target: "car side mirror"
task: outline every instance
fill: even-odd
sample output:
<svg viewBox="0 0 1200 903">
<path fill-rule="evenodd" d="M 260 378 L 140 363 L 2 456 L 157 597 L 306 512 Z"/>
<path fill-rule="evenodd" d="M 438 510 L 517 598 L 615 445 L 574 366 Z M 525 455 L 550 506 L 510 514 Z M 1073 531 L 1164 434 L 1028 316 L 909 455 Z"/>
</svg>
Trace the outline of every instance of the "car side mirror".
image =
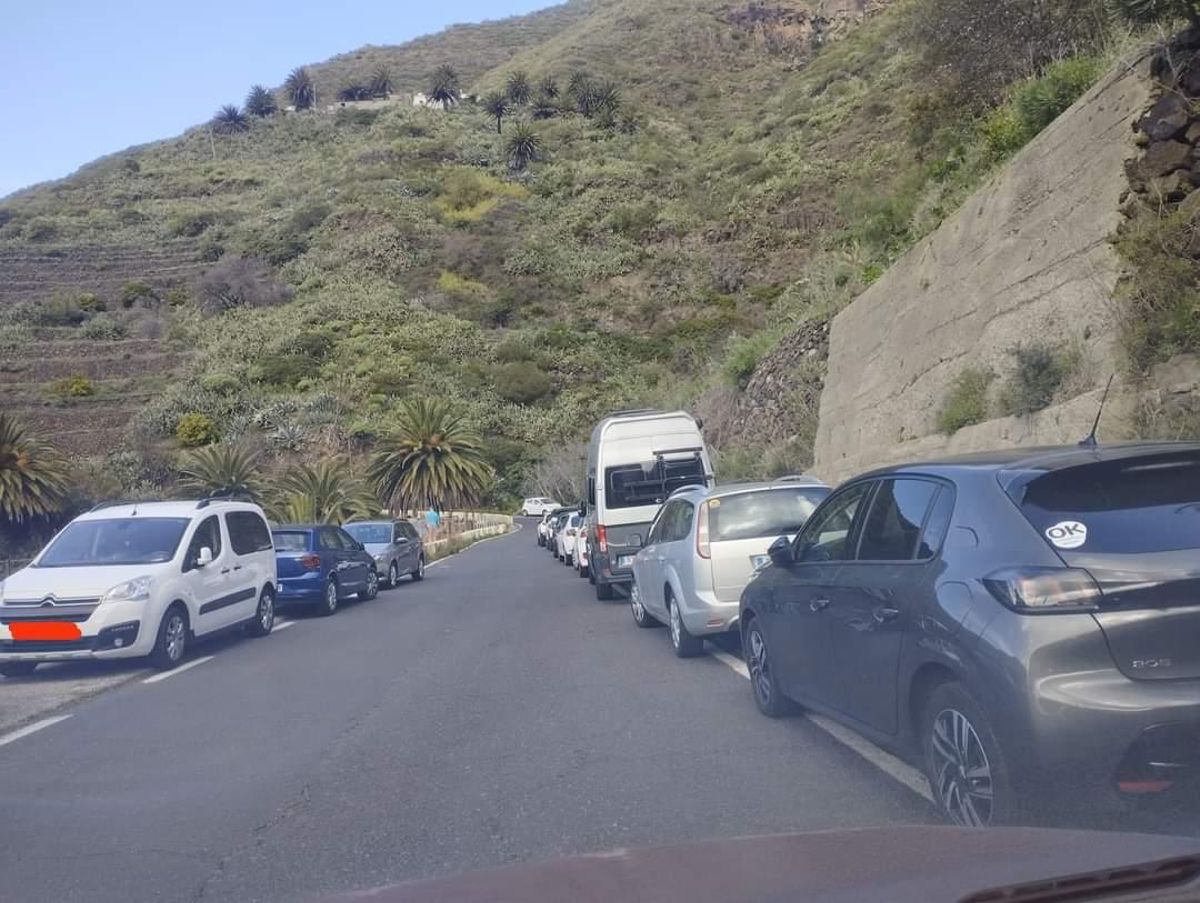
<svg viewBox="0 0 1200 903">
<path fill-rule="evenodd" d="M 588 507 L 586 502 L 584 502 L 579 505 L 578 512 L 581 517 L 586 517 L 588 512 Z"/>
<path fill-rule="evenodd" d="M 636 548 L 642 548 L 644 544 L 642 534 L 632 534 L 629 540 L 630 545 Z"/>
<path fill-rule="evenodd" d="M 771 543 L 768 549 L 768 555 L 770 559 L 775 565 L 783 567 L 790 565 L 794 561 L 791 542 L 786 536 L 781 536 Z"/>
<path fill-rule="evenodd" d="M 196 567 L 202 568 L 212 563 L 214 558 L 213 551 L 210 547 L 205 546 L 200 549 L 196 558 Z"/>
<path fill-rule="evenodd" d="M 408 538 L 404 536 L 399 536 L 395 538 L 394 543 L 397 545 L 402 545 L 408 543 Z"/>
</svg>

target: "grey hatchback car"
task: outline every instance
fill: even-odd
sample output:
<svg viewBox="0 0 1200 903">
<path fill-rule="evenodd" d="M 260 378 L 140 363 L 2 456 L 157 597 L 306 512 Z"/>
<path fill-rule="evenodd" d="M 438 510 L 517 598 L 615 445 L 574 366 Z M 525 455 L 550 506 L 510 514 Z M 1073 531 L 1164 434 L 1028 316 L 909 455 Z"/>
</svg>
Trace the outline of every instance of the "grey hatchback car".
<svg viewBox="0 0 1200 903">
<path fill-rule="evenodd" d="M 884 469 L 848 481 L 821 505 L 794 542 L 772 546 L 772 563 L 749 584 L 741 599 L 741 632 L 754 698 L 762 713 L 779 717 L 796 702 L 833 716 L 924 768 L 939 806 L 957 823 L 979 825 L 1019 821 L 1047 804 L 1094 806 L 1169 792 L 1186 801 L 1200 769 L 1200 443 L 1141 443 L 994 453 Z"/>
<path fill-rule="evenodd" d="M 342 528 L 364 546 L 374 559 L 377 573 L 381 575 L 389 588 L 396 587 L 401 576 L 410 575 L 415 582 L 424 578 L 425 556 L 422 539 L 414 526 L 406 520 L 353 521 Z"/>
</svg>

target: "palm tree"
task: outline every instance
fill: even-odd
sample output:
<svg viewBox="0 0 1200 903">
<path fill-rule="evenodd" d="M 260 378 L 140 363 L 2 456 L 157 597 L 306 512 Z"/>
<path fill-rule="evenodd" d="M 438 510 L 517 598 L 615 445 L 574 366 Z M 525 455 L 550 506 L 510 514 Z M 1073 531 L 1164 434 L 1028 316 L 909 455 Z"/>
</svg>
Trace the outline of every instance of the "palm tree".
<svg viewBox="0 0 1200 903">
<path fill-rule="evenodd" d="M 457 103 L 460 97 L 459 76 L 450 64 L 442 64 L 433 73 L 428 94 L 429 99 L 447 109 Z"/>
<path fill-rule="evenodd" d="M 503 94 L 497 91 L 492 91 L 483 98 L 483 106 L 486 112 L 496 118 L 496 126 L 498 134 L 502 132 L 502 118 L 509 113 L 511 108 L 507 97 Z"/>
<path fill-rule="evenodd" d="M 560 91 L 557 79 L 553 74 L 547 74 L 539 81 L 539 91 L 540 95 L 551 100 L 555 100 L 559 95 Z"/>
<path fill-rule="evenodd" d="M 340 89 L 338 96 L 339 100 L 345 102 L 367 100 L 372 96 L 368 86 L 356 83 L 350 83 Z"/>
<path fill-rule="evenodd" d="M 389 69 L 383 66 L 379 66 L 373 71 L 368 86 L 371 97 L 383 99 L 388 97 L 394 89 L 394 83 Z"/>
<path fill-rule="evenodd" d="M 567 90 L 568 95 L 578 104 L 582 98 L 587 92 L 591 84 L 590 76 L 584 70 L 578 69 L 572 72 L 569 78 Z"/>
<path fill-rule="evenodd" d="M 531 90 L 528 74 L 521 69 L 513 72 L 507 77 L 506 90 L 508 97 L 514 104 L 523 105 L 529 101 Z"/>
<path fill-rule="evenodd" d="M 247 446 L 227 443 L 218 443 L 199 449 L 189 454 L 180 468 L 181 484 L 184 488 L 201 493 L 223 491 L 244 494 L 256 499 L 262 498 L 264 489 L 260 476 L 260 455 Z"/>
<path fill-rule="evenodd" d="M 529 164 L 539 158 L 541 150 L 541 144 L 539 136 L 527 123 L 518 123 L 511 133 L 505 144 L 505 151 L 510 167 L 515 170 L 520 171 L 526 169 Z"/>
<path fill-rule="evenodd" d="M 260 85 L 253 85 L 245 101 L 244 108 L 246 113 L 254 116 L 265 117 L 277 113 L 277 106 L 273 95 L 264 87 Z"/>
<path fill-rule="evenodd" d="M 232 134 L 248 130 L 250 126 L 250 118 L 235 105 L 228 104 L 221 107 L 214 116 L 212 122 L 212 131 L 222 134 Z"/>
<path fill-rule="evenodd" d="M 378 482 L 383 499 L 390 504 L 406 508 L 433 506 L 439 508 L 470 504 L 478 500 L 490 484 L 494 475 L 484 456 L 479 436 L 462 415 L 452 410 L 445 402 L 416 399 L 405 404 L 399 415 L 395 432 L 383 441 L 383 449 L 377 456 L 370 471 L 370 476 Z"/>
<path fill-rule="evenodd" d="M 284 83 L 284 91 L 296 111 L 310 109 L 316 101 L 316 90 L 311 76 L 305 67 L 297 67 L 290 72 Z"/>
<path fill-rule="evenodd" d="M 381 509 L 377 495 L 368 485 L 352 474 L 345 460 L 338 458 L 327 458 L 314 465 L 302 464 L 287 472 L 279 482 L 279 493 L 271 508 L 278 520 L 292 522 L 340 523 L 353 518 L 378 516 Z"/>
<path fill-rule="evenodd" d="M 60 511 L 66 505 L 68 488 L 68 472 L 66 463 L 55 449 L 15 420 L 12 416 L 0 412 L 0 520 L 19 524 L 28 519 L 42 517 Z"/>
<path fill-rule="evenodd" d="M 621 98 L 619 88 L 611 80 L 598 84 L 589 84 L 577 98 L 577 107 L 580 113 L 589 118 L 600 118 L 608 122 L 614 122 L 621 105 Z"/>
</svg>

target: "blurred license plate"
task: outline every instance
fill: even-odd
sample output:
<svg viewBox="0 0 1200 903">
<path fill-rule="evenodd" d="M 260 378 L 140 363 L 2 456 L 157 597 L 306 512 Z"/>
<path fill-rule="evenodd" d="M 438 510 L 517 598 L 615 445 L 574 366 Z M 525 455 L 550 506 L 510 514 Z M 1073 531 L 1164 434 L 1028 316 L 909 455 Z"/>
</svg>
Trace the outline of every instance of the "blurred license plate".
<svg viewBox="0 0 1200 903">
<path fill-rule="evenodd" d="M 770 562 L 770 556 L 766 554 L 760 554 L 751 556 L 751 562 L 755 571 L 765 568 Z"/>
<path fill-rule="evenodd" d="M 631 568 L 635 555 L 620 555 L 617 564 L 618 568 Z"/>
<path fill-rule="evenodd" d="M 13 639 L 17 641 L 40 641 L 75 640 L 81 637 L 81 631 L 75 623 L 69 622 L 15 622 L 8 625 Z"/>
</svg>

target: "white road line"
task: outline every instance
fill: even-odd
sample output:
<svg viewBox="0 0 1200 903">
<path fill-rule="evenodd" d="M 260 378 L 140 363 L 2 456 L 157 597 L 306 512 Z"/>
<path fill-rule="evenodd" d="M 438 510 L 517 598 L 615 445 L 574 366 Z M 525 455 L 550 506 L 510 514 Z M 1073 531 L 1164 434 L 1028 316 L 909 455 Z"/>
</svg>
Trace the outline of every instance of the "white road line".
<svg viewBox="0 0 1200 903">
<path fill-rule="evenodd" d="M 172 670 L 163 672 L 144 679 L 143 684 L 151 684 L 159 682 L 189 670 L 207 662 L 212 660 L 216 656 L 210 655 L 193 660 Z"/>
<path fill-rule="evenodd" d="M 0 737 L 0 748 L 17 740 L 72 717 L 70 714 L 58 716 L 50 717 L 33 723 Z"/>
<path fill-rule="evenodd" d="M 275 632 L 283 630 L 295 625 L 296 621 L 285 621 L 283 622 L 279 622 L 274 625 L 272 632 Z"/>
<path fill-rule="evenodd" d="M 927 779 L 922 773 L 897 757 L 875 745 L 857 733 L 826 717 L 806 712 L 805 717 L 816 726 L 891 777 L 930 802 L 934 802 Z M 744 678 L 749 679 L 748 668 L 743 661 L 724 651 L 713 649 L 710 654 Z"/>
</svg>

